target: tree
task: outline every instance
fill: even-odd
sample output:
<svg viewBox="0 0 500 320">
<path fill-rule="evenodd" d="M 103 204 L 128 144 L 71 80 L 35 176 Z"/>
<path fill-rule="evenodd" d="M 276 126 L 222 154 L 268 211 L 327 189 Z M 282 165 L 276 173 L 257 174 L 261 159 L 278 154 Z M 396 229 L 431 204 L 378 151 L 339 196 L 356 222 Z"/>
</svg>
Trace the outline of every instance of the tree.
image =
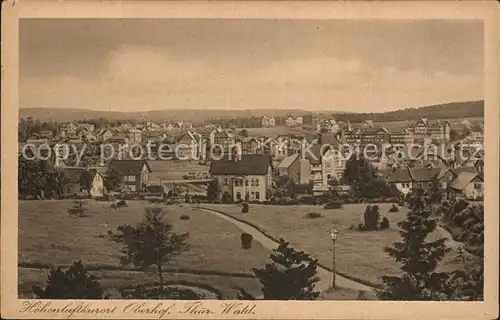
<svg viewBox="0 0 500 320">
<path fill-rule="evenodd" d="M 92 174 L 89 170 L 85 170 L 82 174 L 81 179 L 81 183 L 84 187 L 87 192 L 88 198 L 91 198 L 91 192 L 93 184 L 93 178 L 94 178 Z"/>
<path fill-rule="evenodd" d="M 105 175 L 104 184 L 105 188 L 108 190 L 115 190 L 120 186 L 121 182 L 121 178 L 119 174 L 115 169 L 111 168 L 109 169 L 108 169 Z"/>
<path fill-rule="evenodd" d="M 405 220 L 398 223 L 402 240 L 394 243 L 390 246 L 383 248 L 385 252 L 395 259 L 401 266 L 403 276 L 382 276 L 385 288 L 377 292 L 380 298 L 386 300 L 429 300 L 440 299 L 446 290 L 446 282 L 450 275 L 446 273 L 438 273 L 434 271 L 439 263 L 450 249 L 445 246 L 445 237 L 434 241 L 426 241 L 427 236 L 436 229 L 438 221 L 430 205 L 430 201 L 422 188 L 412 190 L 407 203 L 410 209 Z"/>
<path fill-rule="evenodd" d="M 48 195 L 61 195 L 63 190 L 62 190 L 64 179 L 63 174 L 55 169 L 45 160 L 41 160 L 35 159 L 31 160 L 27 159 L 21 155 L 18 159 L 18 191 L 19 195 L 29 195 L 35 197 L 44 197 Z"/>
<path fill-rule="evenodd" d="M 214 201 L 218 199 L 220 192 L 219 184 L 218 183 L 216 179 L 214 179 L 208 184 L 207 189 L 207 196 L 210 200 Z"/>
<path fill-rule="evenodd" d="M 368 205 L 365 209 L 365 211 L 363 217 L 364 222 L 363 226 L 363 230 L 371 231 L 373 230 L 377 230 L 379 226 L 380 214 L 380 209 L 378 205 Z"/>
<path fill-rule="evenodd" d="M 87 216 L 88 209 L 85 207 L 86 203 L 82 200 L 75 200 L 72 207 L 68 208 L 67 210 L 69 214 L 75 216 L 79 217 L 83 217 Z"/>
<path fill-rule="evenodd" d="M 351 156 L 347 161 L 342 180 L 343 184 L 347 184 L 351 185 L 360 182 L 364 182 L 372 180 L 377 178 L 376 170 L 363 156 L 358 153 Z"/>
<path fill-rule="evenodd" d="M 146 208 L 143 221 L 136 226 L 124 225 L 117 226 L 118 234 L 111 234 L 112 240 L 123 245 L 121 263 L 125 265 L 131 263 L 135 266 L 144 270 L 155 264 L 160 283 L 160 291 L 164 289 L 163 265 L 172 258 L 189 249 L 187 241 L 190 233 L 177 234 L 172 231 L 172 225 L 163 221 L 164 213 L 161 208 Z"/>
<path fill-rule="evenodd" d="M 248 135 L 249 135 L 247 130 L 246 129 L 242 129 L 239 133 L 240 136 L 244 137 L 248 137 Z"/>
<path fill-rule="evenodd" d="M 67 270 L 63 272 L 60 267 L 56 269 L 52 269 L 49 274 L 46 287 L 43 289 L 35 285 L 32 288 L 34 293 L 38 299 L 104 299 L 103 291 L 100 287 L 99 282 L 96 277 L 87 275 L 87 271 L 81 261 L 77 261 Z"/>
<path fill-rule="evenodd" d="M 278 247 L 272 251 L 270 258 L 272 262 L 266 264 L 264 268 L 258 269 L 254 268 L 253 271 L 263 286 L 262 290 L 265 300 L 314 300 L 319 296 L 319 292 L 313 290 L 316 283 L 320 279 L 316 276 L 317 272 L 317 260 L 313 259 L 307 254 L 301 251 L 297 251 L 281 238 Z"/>
</svg>

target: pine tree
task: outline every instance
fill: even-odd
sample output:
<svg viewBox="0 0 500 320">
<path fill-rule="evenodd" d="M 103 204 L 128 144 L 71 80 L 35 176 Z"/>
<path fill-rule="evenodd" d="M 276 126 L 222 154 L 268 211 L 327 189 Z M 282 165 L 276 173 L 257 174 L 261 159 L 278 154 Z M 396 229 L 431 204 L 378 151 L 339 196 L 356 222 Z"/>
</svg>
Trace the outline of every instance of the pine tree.
<svg viewBox="0 0 500 320">
<path fill-rule="evenodd" d="M 73 206 L 67 209 L 68 213 L 71 215 L 79 217 L 84 217 L 88 215 L 88 210 L 85 206 L 85 201 L 81 200 L 76 200 L 73 202 Z"/>
<path fill-rule="evenodd" d="M 317 272 L 317 260 L 313 259 L 307 254 L 301 251 L 297 251 L 281 238 L 279 244 L 270 255 L 271 263 L 266 264 L 264 268 L 260 269 L 253 268 L 253 271 L 263 286 L 262 291 L 265 300 L 314 300 L 319 296 L 319 292 L 314 291 L 315 283 L 320 279 L 316 276 Z"/>
<path fill-rule="evenodd" d="M 70 268 L 64 272 L 60 268 L 51 270 L 50 274 L 49 274 L 46 287 L 43 289 L 35 285 L 32 288 L 35 295 L 40 299 L 104 299 L 103 291 L 100 287 L 99 282 L 96 277 L 87 275 L 87 272 L 81 261 L 76 261 Z"/>
<path fill-rule="evenodd" d="M 398 223 L 402 240 L 394 243 L 383 250 L 401 264 L 402 276 L 387 276 L 381 277 L 386 287 L 379 291 L 379 298 L 386 300 L 427 300 L 442 299 L 445 289 L 445 282 L 449 279 L 449 274 L 443 273 L 438 273 L 434 271 L 444 256 L 450 249 L 445 246 L 445 237 L 434 241 L 426 241 L 427 236 L 435 230 L 438 222 L 430 204 L 430 200 L 422 189 L 413 189 L 409 196 L 408 204 L 410 209 L 405 220 Z"/>
</svg>

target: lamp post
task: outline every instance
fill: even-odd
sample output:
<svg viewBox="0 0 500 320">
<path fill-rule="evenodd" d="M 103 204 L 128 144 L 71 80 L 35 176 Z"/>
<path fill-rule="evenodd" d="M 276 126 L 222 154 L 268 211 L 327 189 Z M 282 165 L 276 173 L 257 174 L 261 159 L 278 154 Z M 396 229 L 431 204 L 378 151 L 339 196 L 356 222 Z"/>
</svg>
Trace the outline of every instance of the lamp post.
<svg viewBox="0 0 500 320">
<path fill-rule="evenodd" d="M 335 253 L 335 247 L 336 241 L 338 237 L 338 230 L 334 228 L 333 227 L 331 231 L 332 247 L 332 288 L 335 289 L 336 285 L 336 272 Z"/>
</svg>

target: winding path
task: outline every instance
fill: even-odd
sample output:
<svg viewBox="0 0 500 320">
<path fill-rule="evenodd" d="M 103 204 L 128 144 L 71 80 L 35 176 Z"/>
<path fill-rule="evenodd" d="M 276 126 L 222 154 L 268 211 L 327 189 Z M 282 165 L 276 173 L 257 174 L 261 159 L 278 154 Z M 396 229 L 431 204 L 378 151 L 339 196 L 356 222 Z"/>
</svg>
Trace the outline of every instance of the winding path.
<svg viewBox="0 0 500 320">
<path fill-rule="evenodd" d="M 256 240 L 266 248 L 272 250 L 276 248 L 278 243 L 268 237 L 260 231 L 248 224 L 216 211 L 210 209 L 199 207 L 198 209 L 211 213 L 234 224 L 236 226 L 241 230 L 252 235 L 254 240 Z M 372 291 L 373 288 L 352 280 L 346 278 L 336 273 L 336 285 L 339 287 L 347 288 L 355 290 Z M 323 292 L 331 288 L 332 272 L 319 266 L 318 267 L 318 277 L 321 279 L 316 283 L 316 287 L 319 291 Z"/>
</svg>

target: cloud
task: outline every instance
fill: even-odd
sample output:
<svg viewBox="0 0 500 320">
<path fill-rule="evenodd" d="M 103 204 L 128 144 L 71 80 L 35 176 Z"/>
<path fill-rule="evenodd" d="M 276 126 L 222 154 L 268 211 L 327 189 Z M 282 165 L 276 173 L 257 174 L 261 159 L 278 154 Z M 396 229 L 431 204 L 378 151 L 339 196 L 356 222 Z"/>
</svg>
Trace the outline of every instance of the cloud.
<svg viewBox="0 0 500 320">
<path fill-rule="evenodd" d="M 21 83 L 21 106 L 43 105 L 55 107 L 125 110 L 178 108 L 292 108 L 369 111 L 393 110 L 410 106 L 420 106 L 443 102 L 483 99 L 483 77 L 476 75 L 458 75 L 440 71 L 435 72 L 416 69 L 402 70 L 395 67 L 375 68 L 358 60 L 324 56 L 309 59 L 291 58 L 257 66 L 251 64 L 245 65 L 229 59 L 225 61 L 212 61 L 210 57 L 200 58 L 196 60 L 180 60 L 171 56 L 167 48 L 148 46 L 122 46 L 110 52 L 107 67 L 102 69 L 99 75 L 93 78 L 79 77 L 69 74 L 56 76 L 49 79 L 41 78 L 26 78 Z"/>
</svg>

